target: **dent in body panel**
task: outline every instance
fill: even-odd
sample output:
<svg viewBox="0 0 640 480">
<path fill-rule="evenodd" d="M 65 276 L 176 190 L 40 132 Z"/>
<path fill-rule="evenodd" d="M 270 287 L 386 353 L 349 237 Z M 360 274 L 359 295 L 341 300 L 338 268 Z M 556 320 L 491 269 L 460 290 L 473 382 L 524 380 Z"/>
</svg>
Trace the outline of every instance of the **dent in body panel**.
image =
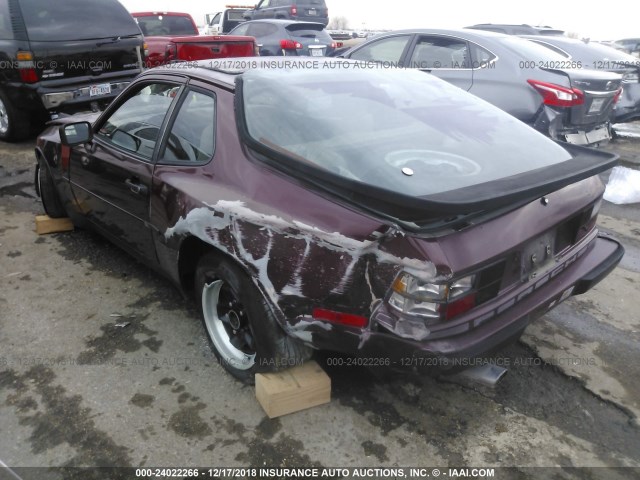
<svg viewBox="0 0 640 480">
<path fill-rule="evenodd" d="M 416 273 L 425 281 L 433 281 L 436 277 L 436 269 L 433 263 L 416 258 L 401 257 L 385 251 L 380 239 L 360 240 L 335 232 L 331 233 L 295 220 L 288 221 L 279 216 L 260 213 L 246 206 L 244 202 L 220 200 L 215 204 L 193 209 L 164 232 L 167 240 L 176 235 L 193 235 L 230 255 L 254 272 L 253 280 L 292 323 L 310 314 L 313 307 L 318 306 L 356 314 L 369 316 L 373 307 L 384 295 L 399 271 L 404 268 Z M 305 337 L 302 333 L 309 325 L 297 321 L 294 327 L 286 325 L 290 333 Z"/>
</svg>

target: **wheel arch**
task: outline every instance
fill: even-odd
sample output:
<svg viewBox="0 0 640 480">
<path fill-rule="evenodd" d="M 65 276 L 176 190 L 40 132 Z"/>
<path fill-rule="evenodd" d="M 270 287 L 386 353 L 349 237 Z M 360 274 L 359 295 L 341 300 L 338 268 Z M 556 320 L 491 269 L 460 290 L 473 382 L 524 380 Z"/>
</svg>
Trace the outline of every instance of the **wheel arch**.
<svg viewBox="0 0 640 480">
<path fill-rule="evenodd" d="M 212 244 L 208 243 L 193 235 L 188 235 L 180 243 L 178 254 L 178 274 L 181 288 L 185 293 L 194 294 L 194 278 L 198 263 L 203 256 L 212 253 L 222 259 L 227 259 L 248 275 L 252 276 L 244 264 L 235 257 Z"/>
<path fill-rule="evenodd" d="M 45 155 L 40 146 L 36 146 L 35 149 L 36 164 L 34 172 L 34 184 L 36 193 L 40 199 L 41 197 L 40 186 L 38 180 L 38 174 L 41 167 L 41 163 L 44 163 L 49 170 L 49 173 L 51 173 L 51 169 L 49 165 Z"/>
</svg>

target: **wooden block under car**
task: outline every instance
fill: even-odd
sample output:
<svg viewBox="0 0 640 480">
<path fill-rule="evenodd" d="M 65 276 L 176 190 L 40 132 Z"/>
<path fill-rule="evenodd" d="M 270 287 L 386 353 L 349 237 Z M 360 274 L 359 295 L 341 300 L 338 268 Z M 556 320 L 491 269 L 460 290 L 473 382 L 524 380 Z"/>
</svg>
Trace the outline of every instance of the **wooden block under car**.
<svg viewBox="0 0 640 480">
<path fill-rule="evenodd" d="M 328 376 L 316 362 L 310 361 L 300 366 L 274 373 L 256 374 L 255 379 L 256 397 L 270 419 L 330 402 L 331 396 L 331 381 Z"/>
<path fill-rule="evenodd" d="M 73 224 L 69 218 L 51 218 L 47 215 L 38 215 L 36 218 L 36 233 L 40 235 L 51 233 L 55 233 L 62 232 L 72 231 L 74 228 Z"/>
</svg>

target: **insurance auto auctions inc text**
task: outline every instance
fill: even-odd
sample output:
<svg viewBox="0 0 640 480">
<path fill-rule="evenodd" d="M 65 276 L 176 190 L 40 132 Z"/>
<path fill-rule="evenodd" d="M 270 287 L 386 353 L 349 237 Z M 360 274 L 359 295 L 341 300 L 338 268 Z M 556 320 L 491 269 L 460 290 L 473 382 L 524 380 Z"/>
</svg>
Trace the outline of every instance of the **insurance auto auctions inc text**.
<svg viewBox="0 0 640 480">
<path fill-rule="evenodd" d="M 466 478 L 495 478 L 495 468 L 449 468 L 445 469 L 429 468 L 261 468 L 253 470 L 253 474 L 259 478 L 370 478 Z"/>
</svg>

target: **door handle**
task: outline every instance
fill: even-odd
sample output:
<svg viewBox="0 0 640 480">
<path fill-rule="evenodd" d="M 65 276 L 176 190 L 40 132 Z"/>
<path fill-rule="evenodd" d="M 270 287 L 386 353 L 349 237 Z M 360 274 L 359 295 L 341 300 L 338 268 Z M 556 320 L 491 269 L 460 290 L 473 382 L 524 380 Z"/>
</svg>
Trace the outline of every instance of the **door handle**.
<svg viewBox="0 0 640 480">
<path fill-rule="evenodd" d="M 129 190 L 133 193 L 137 195 L 143 195 L 148 193 L 148 188 L 137 181 L 133 178 L 128 178 L 130 179 L 125 180 L 125 184 L 129 187 Z"/>
</svg>

